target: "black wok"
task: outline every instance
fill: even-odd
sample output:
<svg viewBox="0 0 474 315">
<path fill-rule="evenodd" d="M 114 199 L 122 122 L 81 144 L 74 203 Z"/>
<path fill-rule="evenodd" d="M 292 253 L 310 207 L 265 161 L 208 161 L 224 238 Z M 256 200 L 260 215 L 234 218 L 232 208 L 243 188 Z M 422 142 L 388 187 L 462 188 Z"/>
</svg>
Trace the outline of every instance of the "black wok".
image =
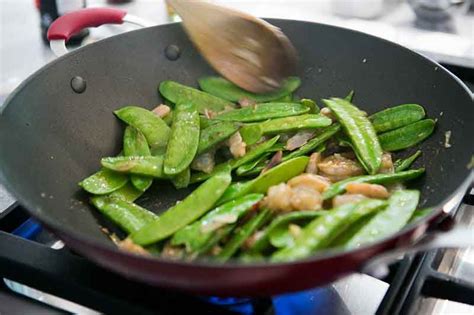
<svg viewBox="0 0 474 315">
<path fill-rule="evenodd" d="M 434 135 L 421 145 L 423 154 L 417 163 L 426 167 L 426 176 L 411 184 L 422 191 L 421 206 L 436 207 L 432 215 L 407 227 L 399 233 L 376 243 L 355 250 L 323 252 L 301 261 L 275 264 L 262 263 L 245 265 L 234 262 L 223 264 L 179 262 L 139 256 L 118 250 L 100 230 L 100 226 L 112 227 L 89 204 L 76 183 L 98 169 L 100 157 L 114 155 L 120 150 L 123 127 L 111 112 L 127 104 L 151 108 L 162 102 L 156 88 L 160 81 L 172 79 L 195 87 L 197 78 L 213 72 L 193 47 L 179 24 L 156 26 L 126 33 L 83 47 L 52 62 L 28 78 L 6 101 L 0 116 L 0 179 L 17 200 L 70 247 L 99 264 L 133 278 L 156 285 L 209 294 L 262 295 L 301 289 L 326 283 L 352 272 L 358 271 L 372 258 L 393 249 L 403 248 L 416 240 L 445 213 L 458 203 L 472 180 L 472 173 L 467 167 L 473 155 L 474 115 L 473 97 L 462 82 L 441 66 L 414 52 L 390 42 L 358 32 L 326 25 L 298 21 L 270 19 L 271 23 L 281 28 L 291 40 L 299 53 L 298 74 L 304 82 L 296 94 L 313 99 L 345 95 L 352 89 L 356 91 L 356 104 L 369 113 L 402 103 L 420 103 L 426 108 L 428 116 L 439 118 Z M 171 186 L 156 183 L 137 203 L 159 213 L 185 195 L 187 191 L 175 191 Z M 71 89 L 71 79 L 79 77 L 86 81 L 85 91 Z M 171 44 L 179 47 L 180 55 L 175 61 L 164 53 Z M 450 149 L 444 147 L 445 131 L 451 131 Z M 96 21 L 82 25 L 98 25 L 105 21 Z"/>
</svg>

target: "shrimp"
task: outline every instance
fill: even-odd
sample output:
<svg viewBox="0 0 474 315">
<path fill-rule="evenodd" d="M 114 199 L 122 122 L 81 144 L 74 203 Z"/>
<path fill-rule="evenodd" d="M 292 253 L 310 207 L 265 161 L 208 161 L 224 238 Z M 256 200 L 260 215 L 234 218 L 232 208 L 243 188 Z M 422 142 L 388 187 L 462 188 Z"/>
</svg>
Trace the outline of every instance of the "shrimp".
<svg viewBox="0 0 474 315">
<path fill-rule="evenodd" d="M 308 188 L 321 193 L 328 188 L 331 184 L 330 180 L 322 176 L 311 174 L 306 173 L 295 177 L 288 181 L 288 185 L 292 188 L 296 188 L 301 187 Z"/>
<path fill-rule="evenodd" d="M 118 247 L 123 250 L 126 251 L 137 254 L 147 256 L 151 255 L 149 253 L 149 252 L 139 245 L 135 244 L 130 238 L 126 238 L 126 239 L 117 243 Z"/>
<path fill-rule="evenodd" d="M 356 203 L 365 199 L 367 199 L 367 197 L 361 194 L 342 194 L 344 195 L 340 195 L 333 198 L 332 202 L 333 208 L 338 207 L 345 204 Z"/>
<path fill-rule="evenodd" d="M 293 210 L 318 210 L 322 208 L 322 203 L 323 201 L 320 193 L 313 189 L 305 187 L 298 186 L 298 187 L 292 189 L 291 206 Z"/>
<path fill-rule="evenodd" d="M 380 170 L 379 168 L 379 173 L 394 173 L 394 167 L 391 154 L 389 153 L 384 153 L 382 156 L 382 160 Z"/>
<path fill-rule="evenodd" d="M 266 207 L 272 210 L 284 212 L 292 211 L 291 201 L 293 192 L 291 188 L 285 183 L 281 183 L 281 184 L 270 187 L 267 193 L 267 196 L 263 199 L 262 203 L 263 207 Z"/>
<path fill-rule="evenodd" d="M 345 188 L 348 194 L 361 194 L 365 196 L 370 198 L 385 199 L 389 197 L 390 195 L 386 188 L 384 186 L 376 184 L 360 183 L 348 183 Z"/>
<path fill-rule="evenodd" d="M 161 104 L 152 110 L 152 112 L 158 116 L 162 118 L 168 115 L 171 111 L 170 107 L 166 105 L 162 104 Z"/>
<path fill-rule="evenodd" d="M 244 156 L 246 152 L 246 144 L 243 140 L 241 136 L 240 132 L 237 132 L 229 138 L 227 142 L 229 149 L 231 153 L 234 158 L 238 158 Z"/>
<path fill-rule="evenodd" d="M 324 176 L 329 178 L 330 180 L 334 182 L 338 181 L 354 176 L 362 175 L 364 172 L 364 170 L 360 164 L 356 161 L 345 157 L 339 154 L 335 154 L 326 158 L 322 161 L 317 164 L 317 166 L 320 172 L 319 173 Z"/>
<path fill-rule="evenodd" d="M 174 260 L 183 258 L 184 254 L 184 249 L 180 247 L 172 246 L 171 244 L 167 243 L 163 248 L 162 253 L 161 251 L 161 256 L 167 258 L 172 259 Z"/>
<path fill-rule="evenodd" d="M 306 168 L 306 173 L 312 174 L 316 174 L 318 173 L 318 169 L 317 164 L 318 163 L 321 161 L 321 153 L 317 152 L 311 154 L 309 161 Z"/>
<path fill-rule="evenodd" d="M 285 147 L 287 150 L 292 151 L 302 146 L 307 143 L 310 139 L 314 137 L 314 132 L 310 131 L 300 131 L 290 138 L 288 140 Z"/>
<path fill-rule="evenodd" d="M 327 117 L 328 119 L 329 117 L 332 121 L 336 121 L 337 119 L 332 111 L 327 107 L 325 107 L 320 110 L 320 114 Z"/>
</svg>

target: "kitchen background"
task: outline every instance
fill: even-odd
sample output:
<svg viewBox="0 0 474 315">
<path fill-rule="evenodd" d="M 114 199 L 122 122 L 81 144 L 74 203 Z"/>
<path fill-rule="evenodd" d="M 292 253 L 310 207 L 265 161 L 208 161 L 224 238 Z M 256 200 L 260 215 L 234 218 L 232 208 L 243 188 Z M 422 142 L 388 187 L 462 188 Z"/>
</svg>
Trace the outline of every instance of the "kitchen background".
<svg viewBox="0 0 474 315">
<path fill-rule="evenodd" d="M 447 66 L 468 83 L 473 82 L 474 64 L 474 1 L 466 0 L 275 0 L 215 0 L 214 2 L 236 8 L 257 16 L 304 20 L 336 25 L 361 31 L 393 41 L 417 51 Z M 43 14 L 42 19 L 36 3 L 55 1 L 25 0 L 0 0 L 0 107 L 7 96 L 26 78 L 54 58 L 48 45 L 43 41 L 40 24 L 48 24 L 48 16 Z M 341 305 L 324 310 L 339 314 L 371 314 L 376 312 L 389 287 L 387 283 L 365 275 L 355 275 L 333 285 L 325 294 L 332 297 L 327 301 L 336 301 Z M 66 11 L 76 7 L 114 6 L 151 21 L 156 24 L 162 24 L 180 20 L 166 7 L 164 0 L 137 0 L 133 1 L 113 0 L 63 0 L 61 10 Z M 419 307 L 422 312 L 440 314 L 474 314 L 474 306 L 430 298 L 424 301 Z M 451 252 L 451 259 L 457 261 L 456 268 L 450 265 L 443 268 L 465 279 L 474 281 L 474 250 Z M 56 299 L 14 283 L 8 282 L 10 287 L 21 293 L 31 295 L 38 299 L 74 312 L 87 313 L 93 311 Z M 128 25 L 107 25 L 94 29 L 90 29 L 90 33 L 84 38 L 83 45 L 135 28 Z M 14 206 L 14 200 L 0 185 L 0 215 Z M 13 307 L 13 298 L 2 294 L 0 289 L 0 314 Z M 466 220 L 472 220 L 472 207 L 466 207 L 460 212 L 471 213 Z M 287 314 L 276 308 L 275 313 Z M 273 300 L 274 307 L 281 302 Z M 315 46 L 319 43 L 307 43 Z"/>
</svg>

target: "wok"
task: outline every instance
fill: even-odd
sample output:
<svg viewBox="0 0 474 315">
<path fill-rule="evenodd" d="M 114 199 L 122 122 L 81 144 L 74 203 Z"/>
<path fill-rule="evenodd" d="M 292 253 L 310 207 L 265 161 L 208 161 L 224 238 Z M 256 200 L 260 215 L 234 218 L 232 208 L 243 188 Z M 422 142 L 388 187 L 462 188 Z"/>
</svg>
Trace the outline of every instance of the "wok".
<svg viewBox="0 0 474 315">
<path fill-rule="evenodd" d="M 472 180 L 473 174 L 467 167 L 473 155 L 474 115 L 473 96 L 462 82 L 440 65 L 414 52 L 390 42 L 358 32 L 321 24 L 289 20 L 269 19 L 271 23 L 281 28 L 291 40 L 299 53 L 298 74 L 303 81 L 297 95 L 315 99 L 345 95 L 352 89 L 356 91 L 356 104 L 369 113 L 402 103 L 420 103 L 426 108 L 427 115 L 438 119 L 436 132 L 420 146 L 423 154 L 417 163 L 426 167 L 426 175 L 410 185 L 422 191 L 421 207 L 434 206 L 433 214 L 408 226 L 395 235 L 351 251 L 334 250 L 317 253 L 310 258 L 288 263 L 255 263 L 251 264 L 174 261 L 140 256 L 118 250 L 101 230 L 100 226 L 113 227 L 92 208 L 77 183 L 100 167 L 100 157 L 116 155 L 120 150 L 123 126 L 111 113 L 126 104 L 152 108 L 162 101 L 157 91 L 158 82 L 170 79 L 195 87 L 197 78 L 214 73 L 190 42 L 178 23 L 145 28 L 112 37 L 70 52 L 47 65 L 25 80 L 6 101 L 0 115 L 0 179 L 23 206 L 71 248 L 99 264 L 129 277 L 152 284 L 203 294 L 236 295 L 266 295 L 297 290 L 328 283 L 350 273 L 360 271 L 374 258 L 390 256 L 417 243 L 429 227 L 436 229 L 439 220 L 458 204 Z M 65 17 L 52 34 L 55 51 L 64 51 L 63 40 L 83 27 L 122 22 L 128 18 L 123 11 L 109 9 L 88 9 Z M 167 184 L 156 183 L 137 203 L 159 213 L 187 194 L 186 190 L 177 191 Z M 445 131 L 451 131 L 450 148 L 444 148 Z"/>
</svg>

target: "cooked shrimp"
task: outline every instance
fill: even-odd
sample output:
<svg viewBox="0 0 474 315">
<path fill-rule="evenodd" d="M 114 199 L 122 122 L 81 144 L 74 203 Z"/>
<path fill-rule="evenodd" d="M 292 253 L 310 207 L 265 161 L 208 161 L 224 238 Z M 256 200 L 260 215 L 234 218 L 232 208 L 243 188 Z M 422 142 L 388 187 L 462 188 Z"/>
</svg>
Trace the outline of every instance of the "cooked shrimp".
<svg viewBox="0 0 474 315">
<path fill-rule="evenodd" d="M 263 236 L 264 232 L 262 231 L 258 231 L 254 233 L 250 236 L 250 237 L 246 239 L 243 245 L 243 248 L 246 249 L 250 249 L 255 243 L 258 240 Z"/>
<path fill-rule="evenodd" d="M 393 173 L 394 171 L 394 167 L 391 154 L 389 153 L 384 153 L 382 156 L 382 160 L 380 170 L 379 168 L 379 173 Z"/>
<path fill-rule="evenodd" d="M 246 107 L 253 106 L 257 103 L 255 101 L 247 98 L 243 98 L 238 101 L 239 105 L 243 108 Z"/>
<path fill-rule="evenodd" d="M 348 194 L 361 194 L 367 197 L 372 198 L 385 199 L 389 197 L 390 195 L 386 188 L 384 186 L 376 184 L 360 183 L 348 183 L 345 188 Z"/>
<path fill-rule="evenodd" d="M 292 188 L 304 187 L 307 188 L 312 189 L 318 192 L 322 192 L 328 188 L 330 186 L 331 182 L 326 178 L 322 176 L 311 174 L 302 174 L 300 175 L 295 177 L 288 181 L 288 185 Z"/>
<path fill-rule="evenodd" d="M 292 210 L 291 204 L 292 194 L 292 190 L 289 186 L 282 182 L 281 184 L 270 187 L 267 193 L 267 196 L 263 199 L 262 203 L 263 207 L 266 207 L 272 210 L 277 211 L 287 212 Z"/>
<path fill-rule="evenodd" d="M 342 194 L 344 195 L 339 195 L 333 198 L 332 203 L 333 207 L 338 207 L 345 204 L 355 203 L 361 201 L 365 199 L 367 199 L 367 197 L 361 194 Z"/>
<path fill-rule="evenodd" d="M 167 243 L 163 248 L 162 253 L 161 251 L 161 256 L 166 258 L 173 259 L 179 259 L 183 258 L 184 254 L 184 249 L 180 247 L 172 246 L 171 244 Z"/>
<path fill-rule="evenodd" d="M 336 119 L 336 118 L 333 112 L 327 107 L 325 107 L 320 110 L 321 115 L 326 116 L 326 117 L 331 119 L 333 121 L 337 120 Z"/>
<path fill-rule="evenodd" d="M 150 256 L 149 252 L 139 245 L 135 244 L 130 238 L 127 238 L 122 241 L 119 241 L 117 244 L 119 248 L 125 251 L 131 252 L 136 254 L 148 256 L 149 254 Z"/>
<path fill-rule="evenodd" d="M 318 172 L 317 164 L 321 161 L 321 153 L 317 152 L 311 154 L 309 161 L 306 168 L 306 173 L 313 174 L 317 174 Z"/>
<path fill-rule="evenodd" d="M 298 186 L 292 189 L 291 206 L 293 210 L 318 210 L 322 208 L 322 203 L 323 201 L 320 193 L 314 189 L 305 187 Z"/>
<path fill-rule="evenodd" d="M 158 116 L 162 118 L 168 115 L 171 111 L 170 107 L 166 105 L 162 104 L 161 104 L 152 110 L 152 112 Z"/>
<path fill-rule="evenodd" d="M 215 164 L 215 153 L 214 151 L 210 151 L 202 154 L 196 157 L 192 163 L 191 168 L 194 170 L 201 171 L 210 174 L 214 168 Z"/>
<path fill-rule="evenodd" d="M 238 158 L 244 156 L 246 152 L 246 144 L 243 140 L 240 134 L 240 132 L 237 132 L 229 138 L 227 142 L 229 149 L 231 153 L 234 158 Z"/>
<path fill-rule="evenodd" d="M 320 174 L 328 178 L 334 182 L 338 181 L 354 176 L 363 175 L 364 171 L 361 165 L 357 161 L 350 159 L 346 158 L 339 154 L 335 154 L 328 157 L 319 163 L 317 165 Z"/>
</svg>

